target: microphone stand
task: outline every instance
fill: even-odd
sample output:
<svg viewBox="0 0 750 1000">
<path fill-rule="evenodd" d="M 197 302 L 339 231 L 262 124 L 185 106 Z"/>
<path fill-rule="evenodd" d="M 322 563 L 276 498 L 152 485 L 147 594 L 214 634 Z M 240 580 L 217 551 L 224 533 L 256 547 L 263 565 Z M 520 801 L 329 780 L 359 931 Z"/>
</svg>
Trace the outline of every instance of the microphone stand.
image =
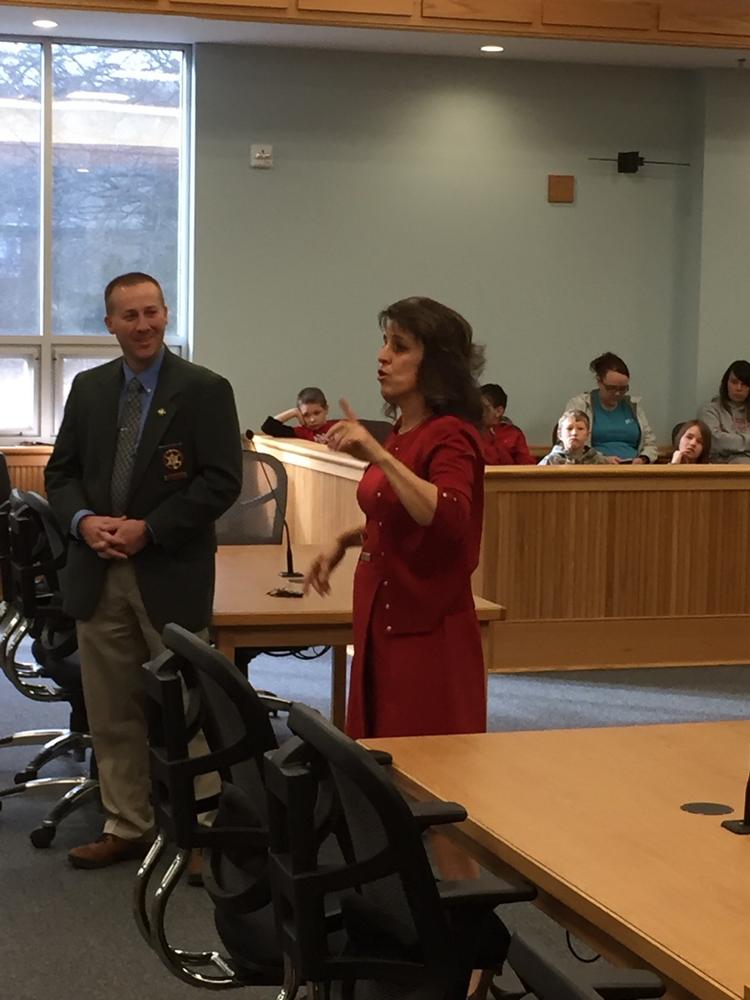
<svg viewBox="0 0 750 1000">
<path fill-rule="evenodd" d="M 742 835 L 750 835 L 750 775 L 749 775 L 746 787 L 743 820 L 724 820 L 721 825 L 726 829 L 735 834 Z"/>
<path fill-rule="evenodd" d="M 279 576 L 286 579 L 300 580 L 304 578 L 304 574 L 295 570 L 294 566 L 293 555 L 289 526 L 284 511 L 283 522 L 283 527 L 286 538 L 286 570 L 280 572 Z M 260 465 L 270 491 L 279 505 L 278 496 L 274 487 L 271 482 L 264 464 L 261 458 Z M 250 443 L 251 450 L 257 454 L 259 454 L 253 442 L 254 432 L 250 429 L 245 430 L 245 437 Z"/>
</svg>

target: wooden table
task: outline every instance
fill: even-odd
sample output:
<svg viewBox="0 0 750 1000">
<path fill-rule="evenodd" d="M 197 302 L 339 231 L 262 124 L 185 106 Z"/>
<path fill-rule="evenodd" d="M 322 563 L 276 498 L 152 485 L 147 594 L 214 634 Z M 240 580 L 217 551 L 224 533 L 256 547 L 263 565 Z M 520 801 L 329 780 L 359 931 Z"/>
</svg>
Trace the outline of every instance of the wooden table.
<svg viewBox="0 0 750 1000">
<path fill-rule="evenodd" d="M 724 816 L 691 814 L 679 808 L 688 801 L 730 804 L 737 819 L 742 813 L 750 747 L 750 721 L 736 722 L 373 740 L 366 745 L 391 751 L 399 782 L 416 797 L 461 801 L 470 817 L 455 835 L 485 866 L 499 873 L 514 868 L 540 888 L 539 904 L 556 919 L 618 963 L 651 966 L 669 983 L 669 997 L 708 1000 L 742 1000 L 750 975 L 750 837 L 734 836 L 720 827 Z"/>
<path fill-rule="evenodd" d="M 265 648 L 328 645 L 332 646 L 331 716 L 334 723 L 343 729 L 345 714 L 346 686 L 346 646 L 352 643 L 352 580 L 359 550 L 351 549 L 331 579 L 332 593 L 324 599 L 313 592 L 302 598 L 282 598 L 269 596 L 267 592 L 278 587 L 300 588 L 279 577 L 279 571 L 286 567 L 284 546 L 264 545 L 260 546 L 221 546 L 218 551 L 216 565 L 216 585 L 212 623 L 212 632 L 218 649 L 231 660 L 237 647 Z M 484 646 L 490 622 L 503 619 L 504 608 L 479 598 L 475 600 Z M 321 548 L 317 545 L 299 545 L 294 547 L 295 567 L 304 571 Z"/>
</svg>

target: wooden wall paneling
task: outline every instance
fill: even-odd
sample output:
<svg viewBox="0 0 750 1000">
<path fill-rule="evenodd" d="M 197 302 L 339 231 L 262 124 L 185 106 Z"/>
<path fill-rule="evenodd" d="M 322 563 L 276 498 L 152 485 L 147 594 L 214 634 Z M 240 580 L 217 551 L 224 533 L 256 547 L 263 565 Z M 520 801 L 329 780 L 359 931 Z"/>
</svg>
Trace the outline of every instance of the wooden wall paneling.
<svg viewBox="0 0 750 1000">
<path fill-rule="evenodd" d="M 505 22 L 512 24 L 531 24 L 539 21 L 541 10 L 541 0 L 422 0 L 422 15 L 426 18 L 435 18 Z"/>
<path fill-rule="evenodd" d="M 732 36 L 750 36 L 750 6 L 746 0 L 661 0 L 659 13 L 658 26 L 661 31 L 713 35 L 720 34 Z"/>
<path fill-rule="evenodd" d="M 230 7 L 251 9 L 288 10 L 289 6 L 290 0 L 168 0 L 170 7 L 193 6 L 197 5 L 208 8 L 229 6 Z"/>
<path fill-rule="evenodd" d="M 297 0 L 297 8 L 301 11 L 319 11 L 362 14 L 374 14 L 411 16 L 413 12 L 413 0 Z"/>
<path fill-rule="evenodd" d="M 659 10 L 658 3 L 645 0 L 542 0 L 542 24 L 575 27 L 591 27 L 638 30 L 652 30 L 658 28 Z"/>
<path fill-rule="evenodd" d="M 587 669 L 607 669 L 726 664 L 745 665 L 750 644 L 750 615 L 722 616 L 706 616 L 674 617 L 529 621 L 506 620 L 496 631 L 488 669 L 493 672 L 506 672 Z"/>
<path fill-rule="evenodd" d="M 21 446 L 1 449 L 5 455 L 12 487 L 27 491 L 34 491 L 44 496 L 46 495 L 44 484 L 44 471 L 52 450 L 51 446 Z"/>
</svg>

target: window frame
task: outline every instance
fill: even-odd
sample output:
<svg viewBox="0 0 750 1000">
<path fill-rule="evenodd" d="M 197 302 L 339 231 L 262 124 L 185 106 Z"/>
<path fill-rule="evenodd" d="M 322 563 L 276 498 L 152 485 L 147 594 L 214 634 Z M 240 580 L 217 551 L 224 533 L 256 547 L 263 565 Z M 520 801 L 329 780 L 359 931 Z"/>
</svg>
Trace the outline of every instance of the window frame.
<svg viewBox="0 0 750 1000">
<path fill-rule="evenodd" d="M 41 208 L 40 233 L 40 333 L 36 335 L 0 335 L 0 353 L 27 355 L 30 348 L 36 348 L 38 354 L 35 393 L 36 426 L 31 430 L 0 427 L 0 446 L 53 442 L 65 407 L 62 397 L 62 366 L 57 359 L 69 355 L 94 357 L 104 354 L 121 355 L 114 339 L 107 331 L 103 323 L 104 307 L 102 300 L 102 335 L 56 335 L 52 333 L 52 183 L 53 178 L 52 107 L 52 47 L 60 45 L 76 45 L 100 48 L 172 50 L 182 53 L 180 130 L 181 136 L 178 183 L 178 217 L 177 262 L 178 310 L 181 321 L 181 331 L 166 330 L 165 345 L 184 357 L 191 357 L 193 336 L 193 304 L 191 291 L 193 270 L 193 183 L 194 172 L 193 46 L 186 44 L 59 37 L 44 38 L 0 33 L 0 42 L 30 44 L 40 47 L 42 75 L 41 91 L 42 117 L 40 144 L 41 171 L 39 195 Z"/>
</svg>

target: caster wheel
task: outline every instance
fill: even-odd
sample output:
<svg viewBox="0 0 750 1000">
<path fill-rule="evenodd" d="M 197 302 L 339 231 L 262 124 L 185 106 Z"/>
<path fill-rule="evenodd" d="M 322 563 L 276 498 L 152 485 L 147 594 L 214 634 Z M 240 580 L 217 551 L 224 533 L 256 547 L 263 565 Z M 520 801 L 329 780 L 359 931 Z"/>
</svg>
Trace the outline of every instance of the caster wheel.
<svg viewBox="0 0 750 1000">
<path fill-rule="evenodd" d="M 37 779 L 37 772 L 32 769 L 27 769 L 18 773 L 14 777 L 14 784 L 20 784 Z"/>
<path fill-rule="evenodd" d="M 54 839 L 57 829 L 53 826 L 42 826 L 30 832 L 30 839 L 34 847 L 40 849 L 49 847 Z"/>
</svg>

